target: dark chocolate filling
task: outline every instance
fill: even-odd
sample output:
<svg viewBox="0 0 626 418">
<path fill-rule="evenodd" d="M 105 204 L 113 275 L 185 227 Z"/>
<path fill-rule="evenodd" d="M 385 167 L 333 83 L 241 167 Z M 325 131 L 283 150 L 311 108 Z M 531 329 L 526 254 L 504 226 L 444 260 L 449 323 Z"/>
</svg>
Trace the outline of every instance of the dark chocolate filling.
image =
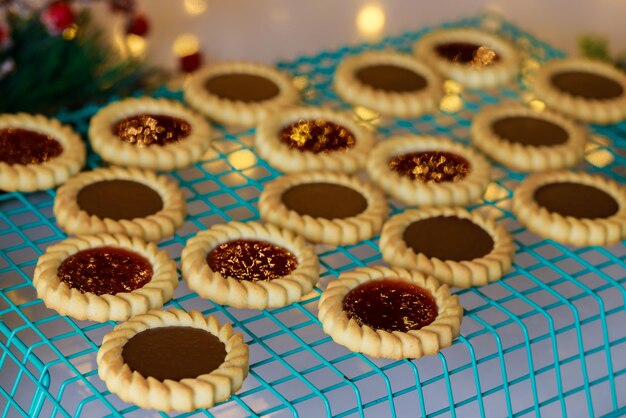
<svg viewBox="0 0 626 418">
<path fill-rule="evenodd" d="M 361 82 L 375 89 L 391 92 L 405 93 L 418 91 L 424 89 L 428 83 L 424 77 L 416 72 L 403 67 L 392 65 L 381 64 L 364 67 L 356 71 L 355 76 Z"/>
<path fill-rule="evenodd" d="M 196 328 L 183 326 L 166 326 L 168 327 L 151 328 L 141 332 L 130 338 L 123 347 L 122 358 L 132 371 L 138 371 L 144 378 L 151 377 L 161 381 L 168 379 L 176 381 L 186 378 L 194 378 L 214 371 L 224 362 L 226 355 L 225 345 L 215 336 L 208 331 Z"/>
<path fill-rule="evenodd" d="M 212 271 L 219 272 L 224 277 L 231 277 L 238 280 L 251 281 L 267 281 L 286 276 L 298 267 L 297 258 L 289 251 L 277 245 L 265 241 L 241 239 L 229 241 L 219 245 L 208 253 L 207 262 Z"/>
<path fill-rule="evenodd" d="M 601 100 L 608 100 L 620 97 L 624 94 L 623 87 L 617 82 L 609 78 L 602 75 L 584 71 L 563 71 L 553 75 L 550 82 L 558 89 L 565 93 L 586 99 Z"/>
<path fill-rule="evenodd" d="M 281 198 L 283 203 L 287 208 L 296 212 L 302 215 L 308 215 L 315 218 L 337 219 L 341 219 L 355 216 L 363 212 L 367 209 L 367 199 L 359 192 L 351 188 L 339 184 L 329 183 L 305 183 L 293 186 L 285 191 Z"/>
<path fill-rule="evenodd" d="M 468 261 L 482 257 L 491 252 L 494 247 L 494 241 L 490 234 L 469 219 L 465 219 L 454 216 L 437 216 L 416 221 L 408 225 L 403 234 L 403 239 L 410 248 L 416 253 L 422 253 L 428 257 L 435 257 L 441 260 Z"/>
<path fill-rule="evenodd" d="M 250 102 L 259 102 L 271 99 L 277 96 L 280 92 L 279 87 L 272 81 L 264 77 L 252 74 L 239 73 L 217 75 L 209 78 L 205 82 L 204 86 L 207 91 L 221 98 L 235 101 Z"/>
<path fill-rule="evenodd" d="M 112 128 L 112 132 L 122 141 L 130 143 L 139 147 L 145 147 L 154 145 L 163 146 L 172 143 L 179 142 L 191 134 L 191 125 L 184 120 L 166 115 L 142 114 L 138 114 L 118 121 Z"/>
<path fill-rule="evenodd" d="M 366 282 L 349 291 L 343 301 L 343 309 L 349 319 L 354 319 L 361 325 L 366 325 L 378 330 L 407 332 L 411 330 L 417 330 L 432 323 L 438 315 L 438 309 L 435 301 L 429 293 L 417 285 L 406 281 L 397 279 L 386 278 L 382 279 Z"/>
<path fill-rule="evenodd" d="M 60 265 L 57 271 L 58 278 L 72 289 L 76 289 L 83 293 L 89 292 L 99 295 L 107 294 L 112 295 L 122 292 L 129 292 L 142 287 L 151 280 L 153 273 L 152 264 L 141 255 L 125 249 L 105 246 L 80 251 L 66 258 Z"/>
<path fill-rule="evenodd" d="M 103 219 L 108 218 L 115 220 L 140 218 L 155 214 L 163 208 L 163 201 L 159 193 L 150 187 L 142 183 L 129 180 L 116 180 L 104 180 L 87 185 L 78 192 L 77 199 L 78 206 L 89 214 Z"/>
<path fill-rule="evenodd" d="M 491 127 L 494 133 L 499 137 L 509 142 L 514 143 L 531 146 L 553 146 L 565 143 L 569 137 L 567 131 L 558 125 L 543 119 L 524 116 L 512 116 L 496 120 Z"/>
<path fill-rule="evenodd" d="M 285 127 L 280 131 L 279 140 L 291 148 L 315 153 L 326 152 L 343 151 L 353 147 L 356 143 L 356 139 L 351 131 L 344 127 L 335 123 L 323 120 L 301 120 Z"/>
<path fill-rule="evenodd" d="M 43 163 L 58 156 L 62 153 L 63 149 L 62 145 L 52 137 L 41 133 L 25 129 L 15 128 L 5 128 L 0 130 L 0 161 L 11 165 L 16 164 L 23 165 Z"/>
<path fill-rule="evenodd" d="M 534 194 L 534 199 L 540 206 L 545 207 L 548 211 L 557 213 L 563 216 L 571 216 L 577 218 L 585 218 L 590 219 L 607 218 L 616 214 L 619 210 L 619 204 L 611 195 L 595 187 L 583 184 L 570 182 L 559 182 L 544 185 L 538 188 Z"/>
</svg>

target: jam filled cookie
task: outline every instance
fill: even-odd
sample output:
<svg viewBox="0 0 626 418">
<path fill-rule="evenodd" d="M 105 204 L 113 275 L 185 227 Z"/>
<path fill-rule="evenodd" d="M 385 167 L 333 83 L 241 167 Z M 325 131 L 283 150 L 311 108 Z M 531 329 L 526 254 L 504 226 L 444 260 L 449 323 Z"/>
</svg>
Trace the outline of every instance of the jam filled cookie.
<svg viewBox="0 0 626 418">
<path fill-rule="evenodd" d="M 116 326 L 113 331 L 104 336 L 103 342 L 97 354 L 98 374 L 111 392 L 117 394 L 122 400 L 133 403 L 143 408 L 165 411 L 192 411 L 199 408 L 210 408 L 216 403 L 225 401 L 242 386 L 249 369 L 249 350 L 241 334 L 235 333 L 230 324 L 221 325 L 214 316 L 205 317 L 198 311 L 185 312 L 177 309 L 164 310 L 153 310 L 145 314 L 132 317 L 129 321 Z"/>
<path fill-rule="evenodd" d="M 271 114 L 256 129 L 255 145 L 259 154 L 273 166 L 285 172 L 320 170 L 337 171 L 353 173 L 361 169 L 368 154 L 375 141 L 374 135 L 366 128 L 353 120 L 349 114 L 329 109 L 317 108 L 291 108 Z"/>
<path fill-rule="evenodd" d="M 300 237 L 288 231 L 269 224 L 232 222 L 227 224 L 216 225 L 188 240 L 182 252 L 182 273 L 190 289 L 196 291 L 200 296 L 221 304 L 242 308 L 264 309 L 284 306 L 297 301 L 312 290 L 319 279 L 319 269 L 317 257 L 313 248 Z"/>
<path fill-rule="evenodd" d="M 72 178 L 58 190 L 53 209 L 58 224 L 68 234 L 118 233 L 140 237 L 149 241 L 156 241 L 174 234 L 175 230 L 183 224 L 186 213 L 186 207 L 184 197 L 176 182 L 164 176 L 159 176 L 150 171 L 109 167 L 82 173 Z"/>
<path fill-rule="evenodd" d="M 410 210 L 392 217 L 383 225 L 379 245 L 384 260 L 393 265 L 422 271 L 453 287 L 467 287 L 484 285 L 500 278 L 510 270 L 515 250 L 513 239 L 503 226 L 499 225 L 494 221 L 460 208 L 427 208 L 419 210 Z"/>
<path fill-rule="evenodd" d="M 374 187 L 355 178 L 341 173 L 325 172 L 311 172 L 286 175 L 267 184 L 260 196 L 259 207 L 261 218 L 266 221 L 294 231 L 312 242 L 339 245 L 349 245 L 372 237 L 378 233 L 387 215 L 388 209 L 387 203 L 382 193 Z"/>
<path fill-rule="evenodd" d="M 334 88 L 343 99 L 354 105 L 359 105 L 387 115 L 399 117 L 412 117 L 437 110 L 439 101 L 443 94 L 442 80 L 427 67 L 410 55 L 387 51 L 367 52 L 359 55 L 346 58 L 339 64 L 334 77 Z"/>
<path fill-rule="evenodd" d="M 211 139 L 211 128 L 203 117 L 173 100 L 146 98 L 128 98 L 105 106 L 91 119 L 89 130 L 89 138 L 93 148 L 105 161 L 116 165 L 157 170 L 172 170 L 185 167 L 200 160 L 202 156 L 209 146 Z"/>
<path fill-rule="evenodd" d="M 366 167 L 370 178 L 392 197 L 405 203 L 413 205 L 436 206 L 467 205 L 480 199 L 485 191 L 490 181 L 490 166 L 480 154 L 465 146 L 440 137 L 407 135 L 390 138 L 374 147 L 369 156 Z"/>
<path fill-rule="evenodd" d="M 519 65 L 519 59 L 518 54 L 512 44 L 496 35 L 470 28 L 448 29 L 436 31 L 425 35 L 414 44 L 414 52 L 418 57 L 445 77 L 456 81 L 471 88 L 495 87 L 512 82 L 518 73 Z"/>
<path fill-rule="evenodd" d="M 543 101 L 549 107 L 571 117 L 582 121 L 601 124 L 609 124 L 618 122 L 626 118 L 626 74 L 609 64 L 598 61 L 580 58 L 551 60 L 534 74 L 530 86 L 538 98 Z"/>
<path fill-rule="evenodd" d="M 525 179 L 515 191 L 512 208 L 519 221 L 536 234 L 550 238 L 561 243 L 579 246 L 615 244 L 626 238 L 626 188 L 613 181 L 596 175 L 564 171 L 533 175 Z"/>
<path fill-rule="evenodd" d="M 249 62 L 226 62 L 208 66 L 196 72 L 184 87 L 185 102 L 212 119 L 223 124 L 250 127 L 256 125 L 265 117 L 271 114 L 280 108 L 295 104 L 299 101 L 299 94 L 288 75 L 270 66 Z"/>
<path fill-rule="evenodd" d="M 574 166 L 582 159 L 587 135 L 583 127 L 559 114 L 547 110 L 538 112 L 519 104 L 511 103 L 487 107 L 474 117 L 471 129 L 472 143 L 483 152 L 500 163 L 510 168 L 521 171 L 543 171 L 567 168 Z"/>
<path fill-rule="evenodd" d="M 448 286 L 440 283 L 434 278 L 418 272 L 397 268 L 375 267 L 373 268 L 359 268 L 341 274 L 337 280 L 332 281 L 321 296 L 318 315 L 324 330 L 337 343 L 345 346 L 352 351 L 366 354 L 373 357 L 381 357 L 394 359 L 415 358 L 434 354 L 451 345 L 454 339 L 459 335 L 463 313 L 463 309 L 455 295 L 450 295 Z"/>
<path fill-rule="evenodd" d="M 29 192 L 51 188 L 62 183 L 78 172 L 84 164 L 86 156 L 86 150 L 81 138 L 68 127 L 61 125 L 58 121 L 39 115 L 20 114 L 0 114 L 0 190 Z"/>
<path fill-rule="evenodd" d="M 77 319 L 104 322 L 109 320 L 122 321 L 136 314 L 144 313 L 153 308 L 159 308 L 171 298 L 179 282 L 175 262 L 169 258 L 167 252 L 158 249 L 155 244 L 122 235 L 101 234 L 92 236 L 86 235 L 67 239 L 49 247 L 39 259 L 34 274 L 33 281 L 38 297 L 42 299 L 47 307 L 56 310 L 59 314 L 70 316 Z"/>
</svg>

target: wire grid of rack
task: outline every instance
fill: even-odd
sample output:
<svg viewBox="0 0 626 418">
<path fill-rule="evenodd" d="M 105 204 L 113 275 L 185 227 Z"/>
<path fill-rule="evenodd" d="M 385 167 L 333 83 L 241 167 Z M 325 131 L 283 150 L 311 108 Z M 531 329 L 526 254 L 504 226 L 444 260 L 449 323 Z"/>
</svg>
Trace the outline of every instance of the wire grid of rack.
<svg viewBox="0 0 626 418">
<path fill-rule="evenodd" d="M 574 248 L 543 239 L 525 230 L 510 213 L 510 198 L 523 175 L 494 164 L 495 177 L 482 202 L 471 208 L 497 218 L 514 235 L 517 248 L 514 269 L 500 281 L 484 287 L 456 291 L 466 311 L 460 338 L 440 354 L 416 360 L 380 360 L 349 352 L 324 334 L 316 317 L 318 296 L 327 283 L 342 272 L 358 266 L 381 264 L 377 238 L 345 247 L 317 246 L 324 276 L 313 297 L 279 309 L 260 311 L 217 306 L 196 296 L 182 281 L 169 306 L 199 310 L 231 323 L 243 334 L 251 349 L 251 369 L 242 389 L 222 405 L 180 416 L 356 417 L 413 416 L 489 417 L 496 416 L 597 416 L 626 414 L 626 312 L 625 308 L 626 246 Z M 104 334 L 116 324 L 71 320 L 45 308 L 30 283 L 36 260 L 46 247 L 64 238 L 52 215 L 53 190 L 28 194 L 0 193 L 0 410 L 3 416 L 156 416 L 160 413 L 138 409 L 108 392 L 97 375 L 96 352 Z M 199 230 L 231 220 L 258 219 L 256 204 L 262 185 L 280 174 L 252 152 L 253 130 L 235 132 L 217 126 L 218 137 L 203 161 L 189 168 L 171 173 L 185 191 L 190 215 L 175 236 L 159 244 L 178 260 L 185 241 Z M 490 91 L 465 90 L 458 97 L 452 87 L 439 113 L 409 120 L 382 118 L 365 109 L 355 109 L 355 115 L 369 120 L 383 137 L 399 133 L 443 134 L 466 144 L 471 117 L 484 105 L 506 100 L 532 101 L 521 78 L 519 84 Z M 389 48 L 409 52 L 413 42 L 432 28 L 388 38 L 379 43 L 350 46 L 277 64 L 294 76 L 306 103 L 349 109 L 332 90 L 332 73 L 343 57 L 366 50 Z M 584 162 L 578 168 L 624 181 L 626 170 L 626 123 L 607 127 L 593 127 Z M 524 71 L 562 53 L 507 22 L 483 14 L 442 26 L 485 26 L 514 41 L 525 54 Z M 99 108 L 93 104 L 80 110 L 57 115 L 85 136 L 90 118 Z M 162 89 L 155 95 L 180 99 L 180 93 Z M 90 152 L 87 167 L 101 166 L 99 157 Z M 395 214 L 404 208 L 396 202 L 391 202 Z"/>
</svg>

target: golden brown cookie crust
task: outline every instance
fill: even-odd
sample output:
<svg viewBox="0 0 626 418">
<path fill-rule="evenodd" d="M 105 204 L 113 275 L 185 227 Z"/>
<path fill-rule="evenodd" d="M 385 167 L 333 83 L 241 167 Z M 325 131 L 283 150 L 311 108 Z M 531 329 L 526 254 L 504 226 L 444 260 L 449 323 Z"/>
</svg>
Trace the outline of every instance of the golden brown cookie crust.
<svg viewBox="0 0 626 418">
<path fill-rule="evenodd" d="M 515 246 L 512 237 L 503 226 L 498 224 L 492 219 L 485 218 L 476 213 L 471 213 L 462 208 L 425 208 L 417 210 L 409 210 L 392 217 L 384 224 L 379 243 L 379 246 L 384 260 L 395 266 L 418 270 L 435 277 L 450 286 L 465 288 L 475 286 L 482 286 L 499 279 L 510 270 L 515 252 Z M 480 258 L 465 261 L 441 260 L 435 257 L 429 257 L 422 253 L 417 253 L 407 245 L 403 238 L 404 231 L 412 223 L 419 220 L 441 216 L 452 216 L 470 220 L 490 235 L 494 242 L 494 246 L 491 252 Z"/>
<path fill-rule="evenodd" d="M 577 164 L 583 157 L 587 134 L 584 128 L 572 120 L 554 112 L 547 110 L 539 112 L 516 103 L 509 103 L 485 107 L 474 117 L 471 128 L 472 143 L 489 157 L 510 168 L 520 171 L 544 171 L 568 168 Z M 553 123 L 563 129 L 568 135 L 567 141 L 562 144 L 551 146 L 539 146 L 525 145 L 500 138 L 492 129 L 492 124 L 497 121 L 508 117 L 529 117 Z"/>
<path fill-rule="evenodd" d="M 209 299 L 217 303 L 242 308 L 263 309 L 281 307 L 300 300 L 311 291 L 319 279 L 319 265 L 315 250 L 302 238 L 287 230 L 279 228 L 274 225 L 255 222 L 232 222 L 213 226 L 208 230 L 202 231 L 188 241 L 182 252 L 182 274 L 190 289 L 197 292 L 201 297 Z M 245 239 L 258 240 L 272 243 L 286 249 L 295 256 L 298 262 L 296 269 L 286 276 L 267 281 L 250 281 L 224 276 L 220 273 L 212 270 L 206 260 L 208 253 L 221 244 L 229 241 Z"/>
<path fill-rule="evenodd" d="M 359 171 L 363 166 L 369 152 L 375 141 L 374 134 L 360 123 L 354 120 L 349 113 L 328 108 L 298 107 L 281 110 L 265 118 L 257 127 L 255 139 L 255 146 L 259 155 L 275 167 L 284 172 L 293 172 L 323 170 L 344 172 L 349 174 Z M 279 139 L 281 129 L 300 120 L 320 120 L 335 123 L 348 129 L 355 136 L 355 145 L 347 150 L 315 153 L 291 148 Z"/>
<path fill-rule="evenodd" d="M 594 245 L 607 246 L 617 243 L 626 238 L 626 189 L 613 181 L 597 175 L 567 171 L 540 173 L 528 177 L 516 188 L 512 204 L 512 209 L 519 221 L 531 231 L 541 236 L 549 238 L 561 243 L 579 246 L 587 246 Z M 546 184 L 564 182 L 578 183 L 594 187 L 610 195 L 619 205 L 618 213 L 606 218 L 590 219 L 565 216 L 555 212 L 551 212 L 537 203 L 534 198 L 535 191 Z"/>
<path fill-rule="evenodd" d="M 370 153 L 366 166 L 369 177 L 383 190 L 394 198 L 408 204 L 423 206 L 437 206 L 468 205 L 481 199 L 491 179 L 491 171 L 490 166 L 484 157 L 470 148 L 442 137 L 426 136 L 404 135 L 390 138 L 376 145 Z M 389 166 L 389 160 L 395 156 L 407 153 L 424 151 L 442 151 L 456 154 L 466 159 L 470 165 L 470 170 L 466 177 L 458 181 L 430 182 L 426 183 L 408 177 L 392 171 Z"/>
<path fill-rule="evenodd" d="M 384 195 L 375 187 L 356 178 L 342 173 L 328 172 L 308 172 L 285 175 L 265 185 L 265 190 L 260 194 L 259 205 L 260 216 L 264 221 L 278 225 L 302 235 L 306 239 L 315 243 L 324 243 L 334 245 L 349 245 L 372 237 L 378 233 L 388 213 L 388 206 Z M 335 219 L 315 218 L 308 215 L 302 215 L 286 207 L 283 203 L 281 197 L 286 190 L 294 186 L 306 183 L 329 183 L 341 185 L 355 190 L 364 196 L 368 205 L 365 211 L 355 216 L 342 219 Z"/>
<path fill-rule="evenodd" d="M 68 126 L 62 125 L 57 120 L 47 118 L 42 115 L 32 115 L 24 113 L 0 115 L 0 129 L 15 128 L 35 131 L 52 137 L 64 147 L 60 155 L 40 164 L 10 164 L 0 161 L 0 190 L 28 192 L 48 189 L 63 183 L 70 177 L 80 171 L 86 160 L 86 149 L 80 137 Z"/>
<path fill-rule="evenodd" d="M 151 309 L 159 308 L 171 298 L 179 282 L 175 263 L 165 251 L 158 249 L 154 243 L 148 243 L 138 238 L 121 235 L 100 234 L 98 235 L 84 235 L 66 239 L 49 247 L 39 259 L 34 274 L 33 283 L 37 291 L 37 296 L 42 299 L 47 307 L 56 310 L 59 314 L 69 316 L 79 320 L 86 320 L 105 322 L 110 320 L 123 321 L 134 315 L 144 313 Z M 113 295 L 109 294 L 97 295 L 90 292 L 82 292 L 69 286 L 58 278 L 57 270 L 64 260 L 80 251 L 104 246 L 124 249 L 137 253 L 148 260 L 152 266 L 153 274 L 149 282 L 142 287 L 129 292 L 121 292 Z"/>
<path fill-rule="evenodd" d="M 184 86 L 184 93 L 185 101 L 191 106 L 212 119 L 222 124 L 249 127 L 257 125 L 263 118 L 284 107 L 296 104 L 299 100 L 299 94 L 292 81 L 290 76 L 271 66 L 247 61 L 230 61 L 207 66 L 194 73 Z M 257 102 L 247 102 L 224 99 L 207 91 L 204 85 L 207 79 L 215 75 L 239 73 L 255 75 L 269 79 L 278 87 L 279 91 L 278 95 L 268 100 Z"/>
<path fill-rule="evenodd" d="M 183 193 L 176 182 L 162 175 L 157 175 L 153 172 L 132 168 L 109 167 L 81 173 L 71 179 L 58 189 L 53 209 L 58 224 L 67 234 L 94 234 L 103 233 L 122 234 L 139 237 L 149 241 L 157 241 L 165 237 L 173 235 L 176 229 L 183 224 L 186 214 L 186 205 Z M 142 218 L 114 220 L 108 218 L 102 219 L 81 209 L 77 202 L 77 195 L 83 187 L 105 180 L 131 180 L 145 185 L 151 188 L 159 194 L 163 202 L 163 208 L 155 214 Z"/>
<path fill-rule="evenodd" d="M 601 124 L 610 124 L 618 122 L 626 118 L 626 75 L 610 64 L 583 58 L 570 58 L 549 61 L 538 70 L 531 78 L 530 86 L 537 98 L 543 101 L 547 107 L 574 118 L 586 122 Z M 554 87 L 551 82 L 551 78 L 556 74 L 565 71 L 580 71 L 593 73 L 609 78 L 622 86 L 623 94 L 617 98 L 604 100 L 595 100 L 574 96 L 564 92 Z"/>
<path fill-rule="evenodd" d="M 494 87 L 510 83 L 514 80 L 519 70 L 519 56 L 514 46 L 502 38 L 492 33 L 470 28 L 462 28 L 458 29 L 444 29 L 428 33 L 419 39 L 414 45 L 413 49 L 416 56 L 443 76 L 456 81 L 471 88 L 485 88 Z M 500 59 L 497 63 L 484 67 L 476 67 L 466 64 L 452 62 L 438 55 L 435 50 L 436 45 L 449 42 L 470 42 L 486 46 L 493 50 L 499 55 Z"/>
<path fill-rule="evenodd" d="M 153 310 L 141 315 L 134 316 L 128 321 L 117 326 L 105 336 L 97 355 L 98 375 L 105 382 L 108 389 L 127 402 L 131 402 L 143 408 L 164 411 L 192 411 L 199 408 L 210 408 L 215 404 L 226 400 L 241 387 L 249 369 L 249 350 L 243 339 L 242 335 L 234 332 L 230 324 L 221 325 L 214 316 L 204 317 L 201 312 L 194 310 L 187 312 L 177 309 Z M 169 326 L 185 326 L 206 330 L 218 338 L 226 347 L 226 358 L 220 367 L 210 373 L 177 381 L 167 379 L 162 381 L 149 377 L 142 376 L 139 372 L 133 371 L 124 362 L 122 355 L 124 345 L 135 335 L 148 329 Z"/>
<path fill-rule="evenodd" d="M 129 98 L 114 102 L 100 109 L 90 121 L 89 138 L 94 151 L 109 163 L 121 166 L 134 167 L 155 170 L 172 170 L 186 167 L 200 160 L 209 146 L 211 139 L 211 128 L 207 121 L 200 115 L 184 106 L 180 103 L 172 100 L 143 97 L 144 98 Z M 164 145 L 154 145 L 142 147 L 121 140 L 112 132 L 112 125 L 125 118 L 145 113 L 145 114 L 164 115 L 181 119 L 190 124 L 191 130 L 189 135 L 177 142 Z"/>
<path fill-rule="evenodd" d="M 409 55 L 391 51 L 369 51 L 358 55 L 345 58 L 339 65 L 335 73 L 334 82 L 334 87 L 339 96 L 351 104 L 365 107 L 387 115 L 399 117 L 412 117 L 427 113 L 436 111 L 440 100 L 443 95 L 442 80 L 429 68 L 420 61 Z M 376 89 L 359 81 L 355 76 L 355 72 L 359 69 L 374 65 L 391 65 L 401 67 L 417 73 L 427 81 L 427 85 L 422 89 L 416 92 L 402 93 L 392 92 Z"/>
<path fill-rule="evenodd" d="M 381 357 L 394 359 L 415 358 L 438 353 L 442 349 L 450 346 L 460 332 L 463 310 L 456 295 L 451 295 L 447 285 L 439 283 L 435 278 L 416 271 L 399 268 L 375 267 L 371 268 L 359 268 L 341 274 L 338 279 L 331 282 L 320 298 L 318 316 L 326 333 L 337 343 L 345 346 L 352 351 L 366 354 L 373 357 Z M 342 307 L 344 298 L 349 291 L 363 283 L 384 278 L 400 279 L 417 285 L 428 292 L 436 302 L 439 313 L 432 323 L 420 329 L 405 332 L 374 329 L 367 325 L 359 325 L 356 320 L 348 318 Z"/>
</svg>

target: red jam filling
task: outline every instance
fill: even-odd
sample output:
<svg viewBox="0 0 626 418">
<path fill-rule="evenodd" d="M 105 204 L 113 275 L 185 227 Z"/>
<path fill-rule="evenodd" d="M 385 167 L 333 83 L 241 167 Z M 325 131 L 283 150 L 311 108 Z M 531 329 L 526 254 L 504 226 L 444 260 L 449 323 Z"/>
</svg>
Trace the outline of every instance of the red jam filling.
<svg viewBox="0 0 626 418">
<path fill-rule="evenodd" d="M 354 319 L 361 325 L 367 325 L 375 329 L 384 330 L 391 332 L 396 331 L 404 332 L 420 329 L 432 323 L 438 315 L 438 308 L 435 300 L 427 291 L 415 284 L 403 280 L 386 278 L 379 280 L 369 281 L 358 286 L 348 292 L 343 301 L 343 309 L 349 318 Z"/>
<path fill-rule="evenodd" d="M 143 256 L 125 249 L 106 246 L 81 251 L 66 258 L 59 267 L 57 273 L 59 279 L 71 288 L 76 289 L 83 293 L 89 292 L 99 295 L 108 294 L 113 295 L 123 292 L 129 292 L 142 287 L 151 280 L 153 273 L 152 264 Z"/>
<path fill-rule="evenodd" d="M 12 165 L 16 164 L 23 165 L 44 163 L 58 156 L 62 153 L 63 149 L 62 145 L 52 137 L 41 133 L 29 130 L 17 128 L 0 129 L 0 161 Z"/>
</svg>

